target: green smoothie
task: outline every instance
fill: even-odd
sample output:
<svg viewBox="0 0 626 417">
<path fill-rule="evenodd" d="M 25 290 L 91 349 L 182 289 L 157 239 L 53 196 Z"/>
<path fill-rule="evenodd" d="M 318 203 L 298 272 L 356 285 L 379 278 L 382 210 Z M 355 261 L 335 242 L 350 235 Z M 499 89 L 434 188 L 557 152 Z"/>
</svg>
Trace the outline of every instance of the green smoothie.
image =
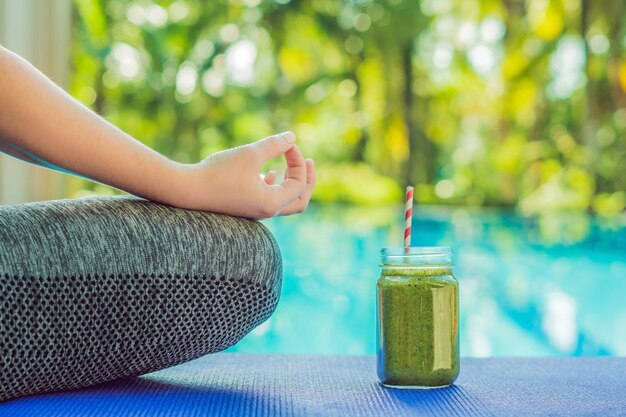
<svg viewBox="0 0 626 417">
<path fill-rule="evenodd" d="M 421 267 L 413 265 L 383 265 L 380 278 L 377 285 L 378 303 L 378 373 L 380 381 L 386 386 L 410 388 L 431 388 L 449 386 L 455 381 L 459 372 L 458 324 L 458 283 L 452 274 L 451 266 L 433 266 Z"/>
</svg>

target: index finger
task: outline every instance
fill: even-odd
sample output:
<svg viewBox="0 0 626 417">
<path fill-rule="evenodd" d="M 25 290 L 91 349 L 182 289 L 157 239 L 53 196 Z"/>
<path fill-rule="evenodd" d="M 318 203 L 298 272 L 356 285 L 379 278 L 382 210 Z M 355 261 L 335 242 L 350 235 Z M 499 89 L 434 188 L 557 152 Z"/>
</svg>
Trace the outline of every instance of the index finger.
<svg viewBox="0 0 626 417">
<path fill-rule="evenodd" d="M 284 181 L 280 184 L 270 186 L 274 196 L 279 204 L 281 209 L 295 200 L 305 191 L 307 181 L 306 162 L 299 148 L 295 145 L 283 154 L 287 163 L 287 168 Z"/>
<path fill-rule="evenodd" d="M 271 159 L 287 152 L 293 145 L 296 139 L 295 135 L 290 130 L 282 133 L 267 137 L 251 144 L 251 147 L 257 151 L 262 162 Z"/>
<path fill-rule="evenodd" d="M 305 183 L 307 178 L 306 171 L 306 162 L 304 157 L 297 145 L 293 145 L 290 149 L 285 152 L 284 155 L 287 164 L 287 168 L 285 174 L 285 180 L 291 179 L 295 179 Z"/>
</svg>

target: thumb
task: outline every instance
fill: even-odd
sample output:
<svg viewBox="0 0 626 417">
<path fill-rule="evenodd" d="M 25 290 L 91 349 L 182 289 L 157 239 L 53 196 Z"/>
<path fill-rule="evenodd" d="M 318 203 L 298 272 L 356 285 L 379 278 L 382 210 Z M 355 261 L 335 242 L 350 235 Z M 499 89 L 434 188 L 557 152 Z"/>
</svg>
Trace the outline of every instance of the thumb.
<svg viewBox="0 0 626 417">
<path fill-rule="evenodd" d="M 294 145 L 296 138 L 293 132 L 288 131 L 279 134 L 267 137 L 251 144 L 252 147 L 256 149 L 263 161 L 271 159 L 285 153 Z"/>
</svg>

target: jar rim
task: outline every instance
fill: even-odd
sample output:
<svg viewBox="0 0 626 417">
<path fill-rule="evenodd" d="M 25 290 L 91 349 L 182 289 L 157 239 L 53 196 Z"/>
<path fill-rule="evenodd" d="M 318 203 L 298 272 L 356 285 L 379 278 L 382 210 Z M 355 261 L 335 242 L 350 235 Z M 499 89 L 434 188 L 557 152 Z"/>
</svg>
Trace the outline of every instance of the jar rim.
<svg viewBox="0 0 626 417">
<path fill-rule="evenodd" d="M 426 246 L 422 247 L 411 247 L 407 248 L 401 247 L 394 247 L 384 248 L 380 251 L 381 255 L 388 258 L 393 257 L 420 256 L 428 255 L 439 256 L 451 255 L 451 248 L 448 246 Z"/>
</svg>

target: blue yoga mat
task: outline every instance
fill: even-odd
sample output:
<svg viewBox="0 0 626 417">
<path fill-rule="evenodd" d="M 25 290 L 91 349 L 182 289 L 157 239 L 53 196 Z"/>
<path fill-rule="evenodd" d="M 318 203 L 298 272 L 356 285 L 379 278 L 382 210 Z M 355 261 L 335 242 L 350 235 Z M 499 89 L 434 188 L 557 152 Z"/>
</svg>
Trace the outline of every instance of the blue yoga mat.
<svg viewBox="0 0 626 417">
<path fill-rule="evenodd" d="M 120 380 L 84 389 L 40 395 L 0 403 L 0 416 L 182 416 L 189 417 L 212 416 L 344 416 L 352 417 L 397 416 L 568 416 L 573 415 L 626 416 L 626 358 L 593 357 L 587 358 L 462 359 L 461 374 L 455 386 L 445 389 L 425 391 L 406 391 L 383 388 L 377 383 L 374 357 L 348 356 L 257 355 L 236 353 L 221 353 L 208 356 L 171 368 L 139 377 Z"/>
</svg>

